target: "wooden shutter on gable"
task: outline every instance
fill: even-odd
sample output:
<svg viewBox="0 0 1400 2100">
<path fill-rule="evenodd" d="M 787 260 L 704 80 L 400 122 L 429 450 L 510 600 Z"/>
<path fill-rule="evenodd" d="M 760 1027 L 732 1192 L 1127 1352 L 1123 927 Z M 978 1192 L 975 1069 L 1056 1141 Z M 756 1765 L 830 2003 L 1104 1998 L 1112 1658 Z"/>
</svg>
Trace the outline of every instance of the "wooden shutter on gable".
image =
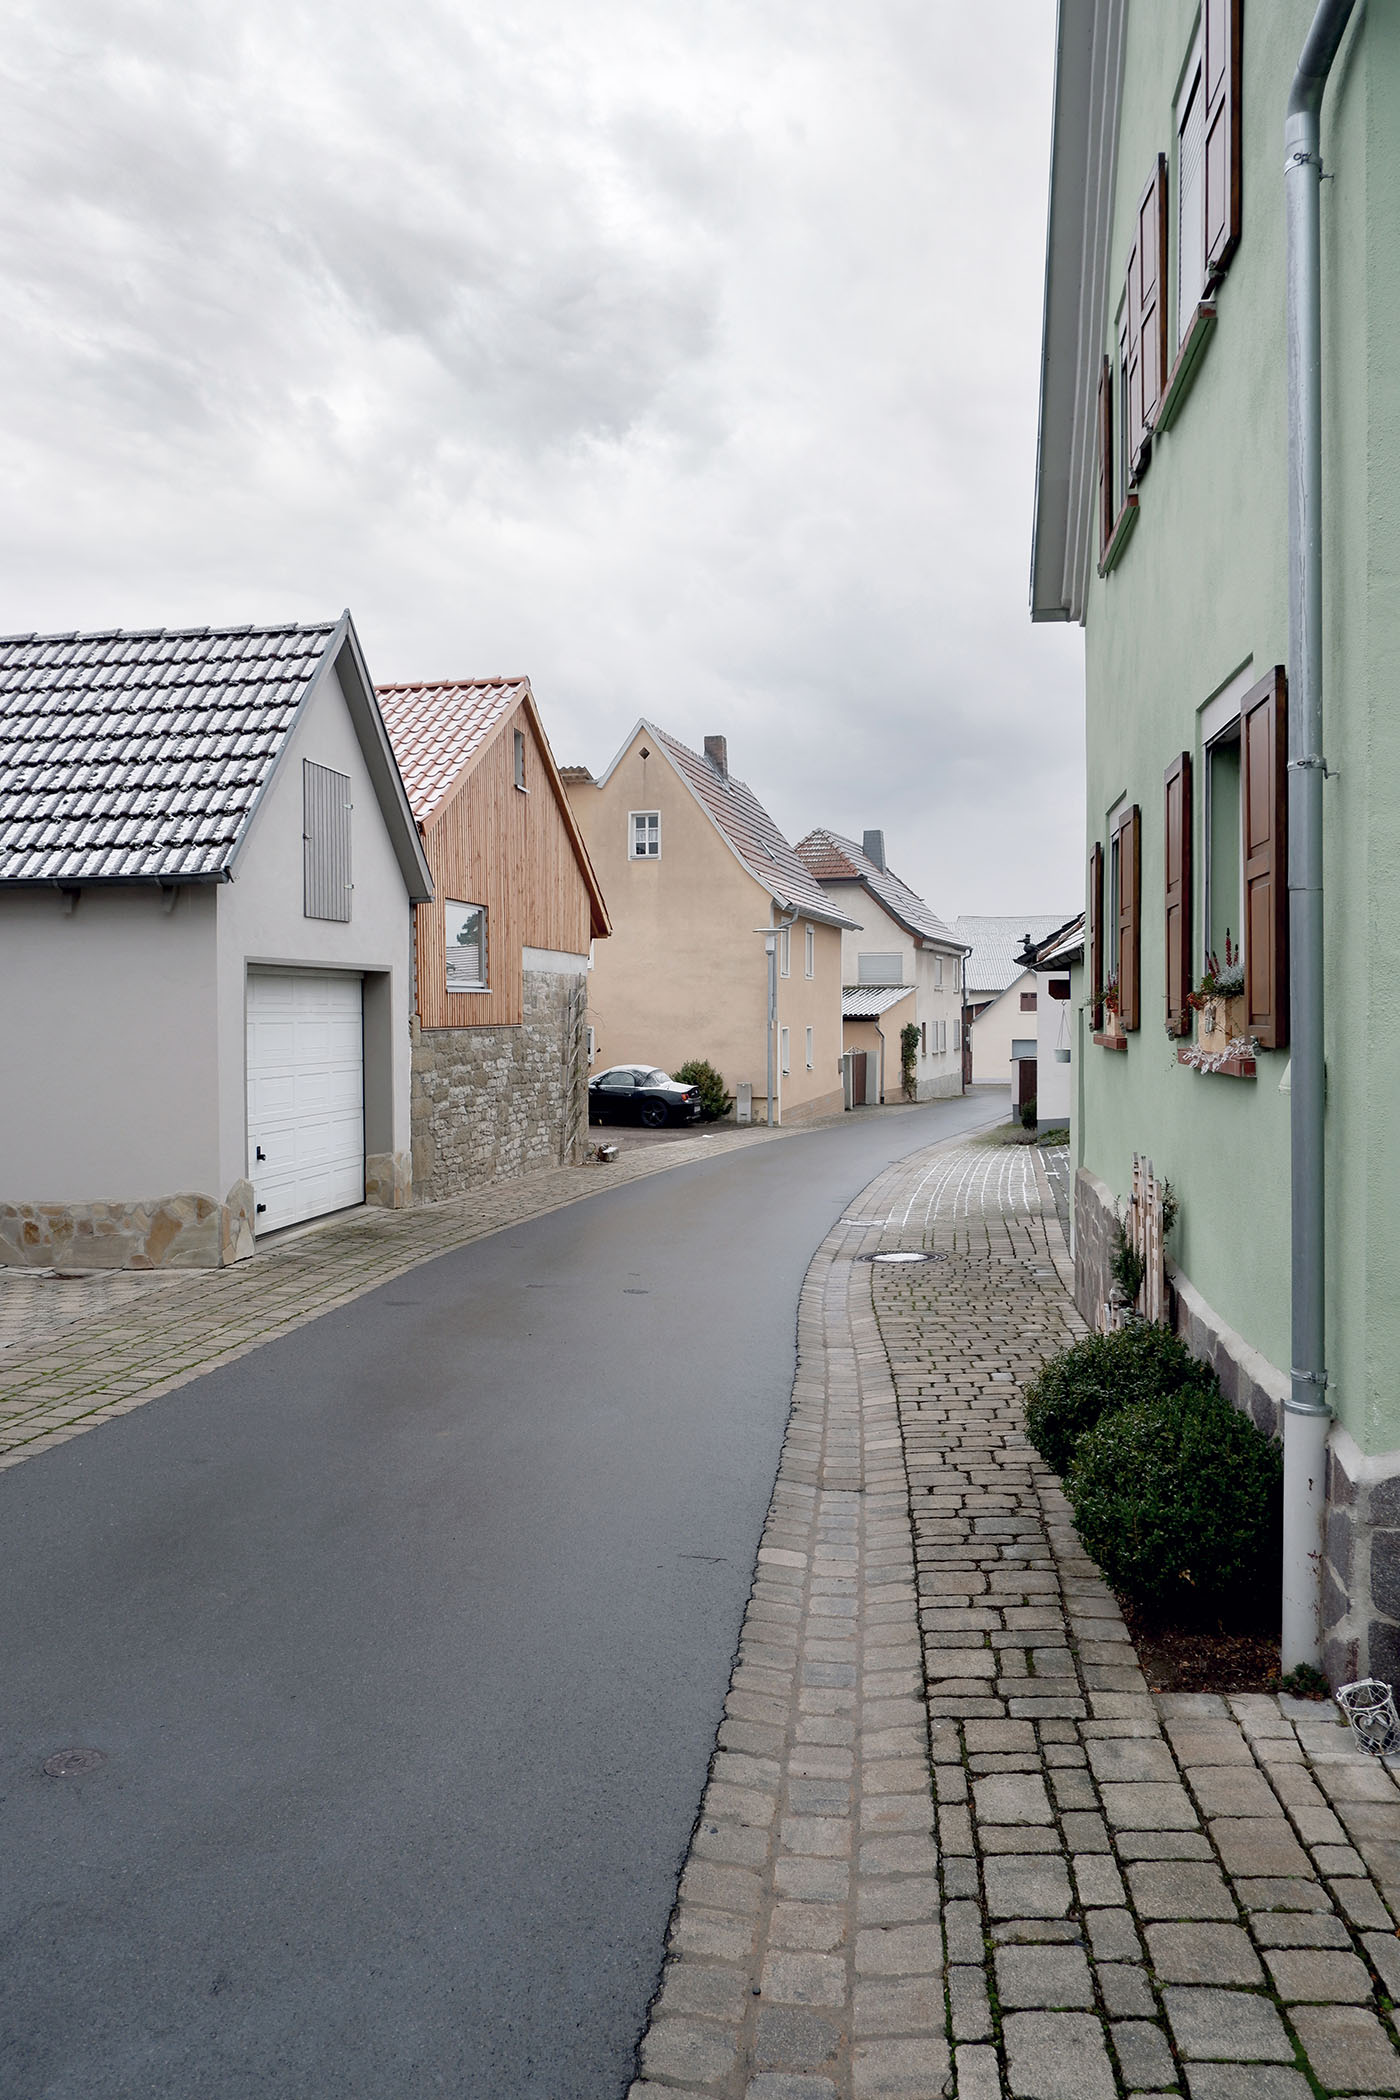
<svg viewBox="0 0 1400 2100">
<path fill-rule="evenodd" d="M 1202 87 L 1205 103 L 1204 173 L 1204 213 L 1205 265 L 1208 278 L 1222 276 L 1238 244 L 1241 226 L 1241 161 L 1242 0 L 1205 0 L 1202 70 Z"/>
<path fill-rule="evenodd" d="M 1132 308 L 1132 262 L 1129 281 L 1130 327 L 1136 331 L 1138 412 L 1133 451 L 1135 472 L 1146 464 L 1168 362 L 1167 315 L 1165 275 L 1168 246 L 1168 197 L 1166 156 L 1160 154 L 1139 205 L 1135 249 L 1137 292 L 1135 313 Z"/>
<path fill-rule="evenodd" d="M 1244 878 L 1245 1026 L 1263 1048 L 1283 1048 L 1288 1042 L 1287 739 L 1287 690 L 1285 669 L 1278 665 L 1248 692 L 1241 703 L 1241 822 Z"/>
<path fill-rule="evenodd" d="M 1104 907 L 1104 854 L 1102 845 L 1096 842 L 1090 854 L 1088 896 L 1090 992 L 1092 1029 L 1097 1032 L 1103 1027 L 1104 943 L 1103 913 Z"/>
<path fill-rule="evenodd" d="M 1190 753 L 1184 752 L 1166 769 L 1164 831 L 1166 988 L 1166 1028 L 1169 1036 L 1188 1036 L 1191 1031 L 1191 1012 L 1186 999 L 1191 987 L 1192 903 L 1192 777 Z"/>
<path fill-rule="evenodd" d="M 1100 514 L 1100 559 L 1105 555 L 1112 537 L 1115 521 L 1114 503 L 1113 408 L 1112 360 L 1107 354 L 1102 358 L 1098 405 L 1100 464 L 1099 502 Z"/>
<path fill-rule="evenodd" d="M 1126 419 L 1122 433 L 1125 454 L 1124 467 L 1124 484 L 1135 474 L 1141 449 L 1143 429 L 1142 411 L 1143 405 L 1141 351 L 1141 287 L 1138 243 L 1135 237 L 1127 262 L 1123 315 L 1120 333 L 1120 365 L 1124 398 L 1120 409 Z"/>
<path fill-rule="evenodd" d="M 1120 1020 L 1125 1031 L 1136 1031 L 1140 1025 L 1141 895 L 1141 811 L 1135 804 L 1121 821 L 1118 832 L 1119 846 L 1117 952 L 1117 969 Z"/>
</svg>

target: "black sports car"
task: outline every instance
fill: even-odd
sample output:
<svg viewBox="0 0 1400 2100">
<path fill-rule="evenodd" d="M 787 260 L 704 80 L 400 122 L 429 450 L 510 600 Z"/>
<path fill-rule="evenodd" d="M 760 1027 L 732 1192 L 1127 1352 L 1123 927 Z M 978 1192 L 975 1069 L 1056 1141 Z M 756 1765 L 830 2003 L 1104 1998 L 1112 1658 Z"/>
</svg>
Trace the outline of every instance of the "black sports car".
<svg viewBox="0 0 1400 2100">
<path fill-rule="evenodd" d="M 625 1065 L 607 1069 L 590 1080 L 588 1090 L 590 1124 L 608 1121 L 638 1121 L 650 1127 L 696 1120 L 702 1115 L 699 1089 L 679 1082 L 657 1068 Z"/>
</svg>

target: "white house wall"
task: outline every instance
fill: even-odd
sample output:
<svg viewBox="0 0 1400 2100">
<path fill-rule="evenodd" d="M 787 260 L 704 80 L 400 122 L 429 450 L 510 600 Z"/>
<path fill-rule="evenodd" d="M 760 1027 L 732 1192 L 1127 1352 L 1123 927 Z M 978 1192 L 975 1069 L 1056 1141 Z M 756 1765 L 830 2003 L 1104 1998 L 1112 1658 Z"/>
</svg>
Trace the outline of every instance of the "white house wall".
<svg viewBox="0 0 1400 2100">
<path fill-rule="evenodd" d="M 973 1082 L 1011 1086 L 1013 1082 L 1011 1047 L 1013 1038 L 1033 1038 L 1037 1037 L 1038 1006 L 1035 1014 L 1022 1012 L 1019 995 L 1036 990 L 1036 977 L 1026 970 L 971 1023 Z"/>
<path fill-rule="evenodd" d="M 1036 980 L 1038 990 L 1037 1023 L 1037 1117 L 1041 1125 L 1049 1121 L 1069 1125 L 1072 1099 L 1073 1063 L 1056 1060 L 1055 1049 L 1072 1050 L 1073 1013 L 1069 1001 L 1052 998 L 1048 989 L 1050 975 L 1069 980 L 1068 967 L 1061 971 L 1039 974 Z"/>
<path fill-rule="evenodd" d="M 234 863 L 234 881 L 220 887 L 217 907 L 218 1057 L 223 1076 L 219 1108 L 218 1179 L 221 1195 L 247 1177 L 246 1106 L 246 980 L 249 967 L 276 966 L 346 970 L 365 975 L 365 1089 L 367 1194 L 375 1201 L 406 1201 L 411 1153 L 410 992 L 410 910 L 405 884 L 333 665 L 327 667 L 302 711 Z M 351 778 L 352 910 L 348 923 L 304 916 L 303 763 L 307 759 Z"/>
<path fill-rule="evenodd" d="M 937 1040 L 936 1025 L 943 1023 L 948 1048 L 942 1055 L 921 1053 L 917 1063 L 917 1098 L 924 1100 L 962 1093 L 961 1053 L 957 1038 L 961 1022 L 961 957 L 951 954 L 943 955 L 943 986 L 936 985 L 938 955 L 920 947 L 906 929 L 890 916 L 868 890 L 848 883 L 823 885 L 832 901 L 862 923 L 860 931 L 842 931 L 842 984 L 849 986 L 860 984 L 859 955 L 899 953 L 902 982 L 915 988 L 915 1020 L 931 1044 Z M 886 1082 L 886 1098 L 899 1099 L 899 1052 L 897 1034 L 891 1041 Z"/>
</svg>

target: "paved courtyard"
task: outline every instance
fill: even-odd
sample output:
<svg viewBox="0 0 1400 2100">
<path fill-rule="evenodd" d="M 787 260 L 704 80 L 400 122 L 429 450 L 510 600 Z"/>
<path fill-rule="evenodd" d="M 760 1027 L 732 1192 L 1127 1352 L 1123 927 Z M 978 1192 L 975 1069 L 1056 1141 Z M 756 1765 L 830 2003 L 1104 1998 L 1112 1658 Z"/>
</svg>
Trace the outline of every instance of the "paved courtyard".
<svg viewBox="0 0 1400 2100">
<path fill-rule="evenodd" d="M 1172 2092 L 1197 2100 L 1309 2100 L 1310 2094 L 1400 2094 L 1393 2000 L 1400 1995 L 1400 1788 L 1352 1745 L 1329 1707 L 1267 1697 L 1152 1696 L 1112 1594 L 1078 1545 L 1061 1492 L 1021 1435 L 1021 1392 L 1041 1360 L 1083 1331 L 1066 1289 L 1068 1265 L 1050 1187 L 1027 1152 L 967 1147 L 914 1155 L 874 1180 L 818 1250 L 803 1290 L 793 1411 L 710 1779 L 693 1837 L 632 2100 L 685 2092 L 751 2100 L 1092 2100 Z M 882 1251 L 929 1254 L 925 1262 L 872 1263 Z"/>
</svg>

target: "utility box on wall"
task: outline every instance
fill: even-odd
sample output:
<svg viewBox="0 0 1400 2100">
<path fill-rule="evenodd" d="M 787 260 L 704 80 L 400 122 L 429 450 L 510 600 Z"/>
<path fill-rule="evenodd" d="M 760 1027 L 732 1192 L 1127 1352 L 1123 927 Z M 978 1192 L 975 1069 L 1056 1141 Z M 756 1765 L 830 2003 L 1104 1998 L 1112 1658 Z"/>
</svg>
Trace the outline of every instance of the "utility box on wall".
<svg viewBox="0 0 1400 2100">
<path fill-rule="evenodd" d="M 752 1123 L 752 1099 L 753 1091 L 751 1082 L 742 1081 L 737 1084 L 736 1099 L 736 1124 L 747 1125 Z"/>
</svg>

